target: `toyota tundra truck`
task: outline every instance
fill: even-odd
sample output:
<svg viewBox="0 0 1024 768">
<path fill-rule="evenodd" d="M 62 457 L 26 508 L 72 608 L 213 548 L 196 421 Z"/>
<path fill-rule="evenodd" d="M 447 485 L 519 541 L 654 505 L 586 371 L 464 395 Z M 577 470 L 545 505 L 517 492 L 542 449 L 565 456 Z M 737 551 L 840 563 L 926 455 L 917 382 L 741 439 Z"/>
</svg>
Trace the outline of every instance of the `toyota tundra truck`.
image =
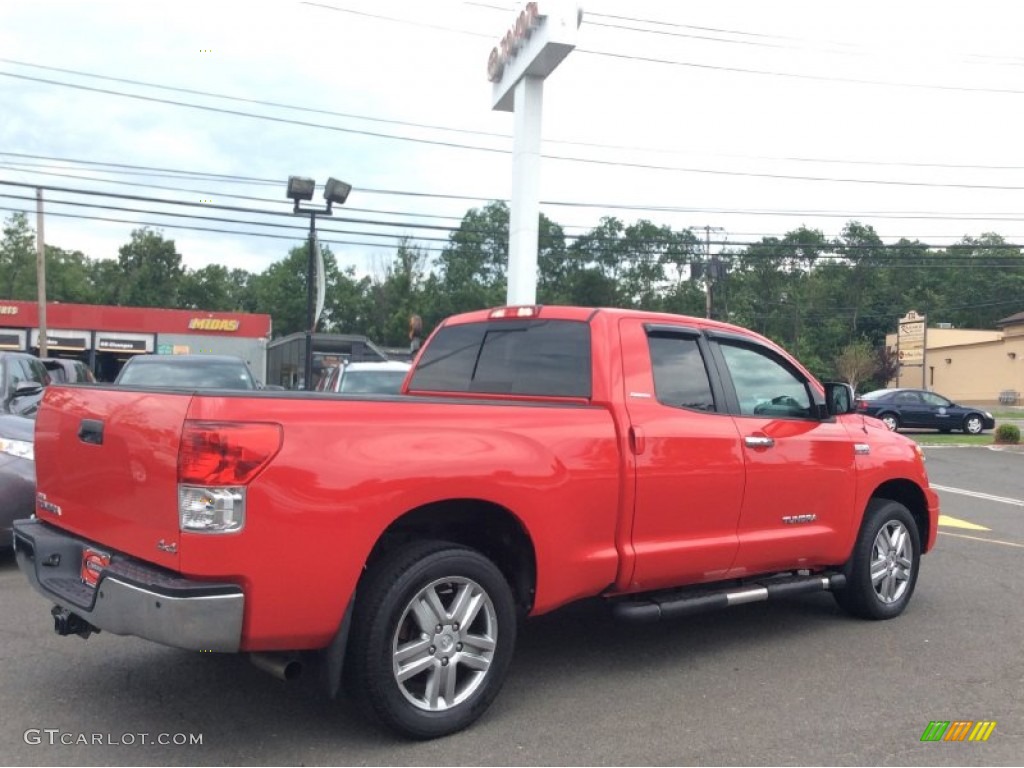
<svg viewBox="0 0 1024 768">
<path fill-rule="evenodd" d="M 853 392 L 847 384 L 821 384 L 781 348 L 749 330 L 709 320 L 630 310 L 521 305 L 458 315 L 442 323 L 423 347 L 399 394 L 365 397 L 313 392 L 254 392 L 101 386 L 51 386 L 46 393 L 36 423 L 37 496 L 34 519 L 15 523 L 18 567 L 50 604 L 57 633 L 85 637 L 100 631 L 140 637 L 180 649 L 249 654 L 256 665 L 287 679 L 309 666 L 334 696 L 345 683 L 384 724 L 411 738 L 434 738 L 467 727 L 494 701 L 510 666 L 519 622 L 581 599 L 599 597 L 619 620 L 646 622 L 683 618 L 706 609 L 828 590 L 844 610 L 867 619 L 890 619 L 904 612 L 915 588 L 921 558 L 936 542 L 938 505 L 916 443 L 853 411 Z"/>
</svg>

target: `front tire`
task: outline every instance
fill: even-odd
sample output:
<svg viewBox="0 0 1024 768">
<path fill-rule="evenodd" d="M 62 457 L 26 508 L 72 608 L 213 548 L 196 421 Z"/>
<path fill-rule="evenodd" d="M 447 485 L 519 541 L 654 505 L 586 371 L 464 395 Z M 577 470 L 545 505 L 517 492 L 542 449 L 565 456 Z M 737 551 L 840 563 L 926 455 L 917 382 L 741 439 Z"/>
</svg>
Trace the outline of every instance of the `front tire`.
<svg viewBox="0 0 1024 768">
<path fill-rule="evenodd" d="M 977 435 L 982 433 L 984 429 L 984 423 L 982 417 L 977 414 L 970 414 L 965 418 L 963 427 L 966 434 Z"/>
<path fill-rule="evenodd" d="M 914 591 L 919 570 L 921 549 L 918 527 L 908 509 L 901 503 L 886 499 L 873 499 L 869 504 L 850 559 L 844 567 L 847 583 L 845 588 L 834 593 L 835 599 L 844 610 L 853 615 L 866 619 L 881 620 L 894 618 L 904 611 Z"/>
<path fill-rule="evenodd" d="M 515 601 L 506 579 L 494 563 L 475 550 L 446 542 L 432 541 L 408 545 L 387 555 L 367 576 L 366 584 L 360 586 L 353 618 L 350 663 L 350 687 L 385 725 L 410 738 L 431 739 L 464 729 L 482 715 L 500 691 L 509 667 L 515 645 L 516 625 Z"/>
</svg>

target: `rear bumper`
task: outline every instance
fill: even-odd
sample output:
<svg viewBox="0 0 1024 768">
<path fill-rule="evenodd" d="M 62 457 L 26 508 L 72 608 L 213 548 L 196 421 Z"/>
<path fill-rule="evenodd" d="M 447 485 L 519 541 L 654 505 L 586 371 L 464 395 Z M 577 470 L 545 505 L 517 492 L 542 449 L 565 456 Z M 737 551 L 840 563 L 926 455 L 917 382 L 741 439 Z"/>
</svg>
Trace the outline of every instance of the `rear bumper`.
<svg viewBox="0 0 1024 768">
<path fill-rule="evenodd" d="M 14 547 L 18 566 L 35 589 L 61 607 L 79 616 L 94 627 L 114 634 L 135 636 L 170 646 L 198 651 L 237 652 L 240 646 L 244 611 L 244 593 L 238 584 L 195 581 L 117 553 L 111 553 L 111 564 L 101 572 L 96 588 L 85 585 L 80 576 L 83 550 L 94 545 L 37 520 L 20 520 L 14 522 Z"/>
</svg>

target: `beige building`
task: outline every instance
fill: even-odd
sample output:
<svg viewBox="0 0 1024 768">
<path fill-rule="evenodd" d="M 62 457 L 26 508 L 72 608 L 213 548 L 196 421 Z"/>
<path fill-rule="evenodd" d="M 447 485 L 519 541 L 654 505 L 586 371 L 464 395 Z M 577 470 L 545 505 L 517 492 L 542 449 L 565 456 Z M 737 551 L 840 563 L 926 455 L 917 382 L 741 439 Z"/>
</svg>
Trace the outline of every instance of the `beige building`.
<svg viewBox="0 0 1024 768">
<path fill-rule="evenodd" d="M 1011 404 L 1024 405 L 1024 311 L 998 321 L 996 331 L 927 327 L 924 365 L 901 365 L 896 379 L 890 382 L 890 386 L 924 388 L 941 394 L 957 402 L 982 405 Z M 896 333 L 886 336 L 886 345 L 896 352 Z"/>
</svg>

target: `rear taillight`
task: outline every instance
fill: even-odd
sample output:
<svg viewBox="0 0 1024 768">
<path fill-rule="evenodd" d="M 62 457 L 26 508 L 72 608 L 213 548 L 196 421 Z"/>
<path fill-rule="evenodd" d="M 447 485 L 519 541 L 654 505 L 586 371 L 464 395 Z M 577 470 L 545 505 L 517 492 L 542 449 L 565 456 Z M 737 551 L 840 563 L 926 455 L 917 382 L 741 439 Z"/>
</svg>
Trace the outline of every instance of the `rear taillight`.
<svg viewBox="0 0 1024 768">
<path fill-rule="evenodd" d="M 857 401 L 856 405 L 856 409 L 862 411 L 866 411 L 868 408 L 868 403 L 865 401 Z"/>
<path fill-rule="evenodd" d="M 230 423 L 186 421 L 182 435 L 178 460 L 178 482 L 204 486 L 231 486 L 248 484 L 270 462 L 280 449 L 282 442 L 282 430 L 280 425 L 272 423 Z"/>
<path fill-rule="evenodd" d="M 234 533 L 243 529 L 246 515 L 246 487 L 269 463 L 281 448 L 282 432 L 280 425 L 271 423 L 230 423 L 186 421 L 182 436 L 178 460 L 178 494 L 179 526 L 182 531 L 210 533 Z"/>
</svg>

